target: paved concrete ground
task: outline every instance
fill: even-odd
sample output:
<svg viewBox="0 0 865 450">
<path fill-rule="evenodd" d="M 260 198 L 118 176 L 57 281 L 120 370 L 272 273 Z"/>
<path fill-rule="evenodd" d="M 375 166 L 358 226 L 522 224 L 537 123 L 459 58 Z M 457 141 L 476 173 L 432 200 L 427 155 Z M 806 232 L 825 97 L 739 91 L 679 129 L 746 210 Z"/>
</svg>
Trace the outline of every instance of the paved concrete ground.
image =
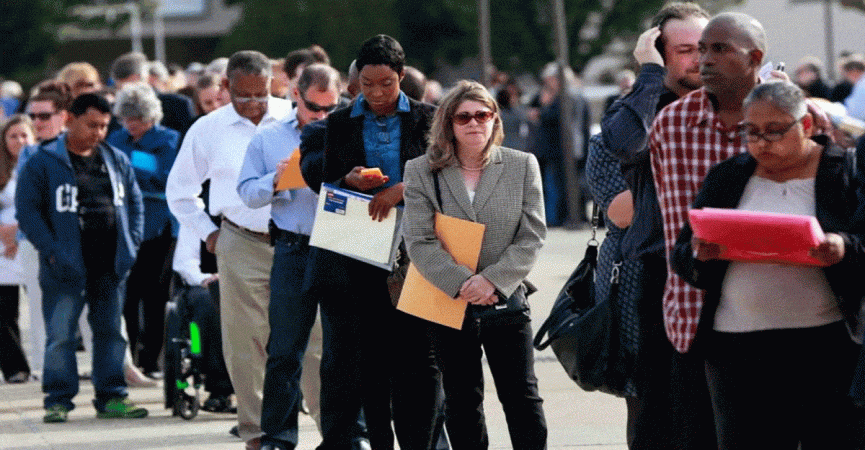
<svg viewBox="0 0 865 450">
<path fill-rule="evenodd" d="M 162 408 L 162 388 L 130 388 L 130 399 L 150 409 L 150 416 L 144 419 L 124 420 L 96 419 L 92 404 L 93 390 L 88 381 L 82 381 L 80 394 L 75 398 L 79 408 L 70 413 L 70 421 L 64 424 L 46 424 L 42 422 L 42 396 L 38 381 L 19 385 L 0 385 L 0 450 L 49 449 L 128 449 L 242 449 L 241 442 L 227 433 L 234 422 L 234 416 L 202 412 L 192 422 L 171 416 L 170 411 Z M 536 355 L 536 368 L 548 424 L 550 449 L 592 449 L 625 450 L 625 400 L 598 393 L 587 393 L 581 390 L 568 378 L 549 349 Z M 545 318 L 562 284 L 582 257 L 589 231 L 565 231 L 556 229 L 551 231 L 538 263 L 529 278 L 541 289 L 531 298 L 533 321 L 537 327 Z M 492 449 L 510 448 L 504 416 L 496 399 L 494 387 L 487 371 L 487 400 L 485 404 Z M 321 441 L 315 426 L 307 416 L 301 416 L 299 449 L 313 449 Z M 89 364 L 89 355 L 78 353 L 81 366 Z M 27 335 L 26 311 L 22 311 L 23 335 Z"/>
</svg>

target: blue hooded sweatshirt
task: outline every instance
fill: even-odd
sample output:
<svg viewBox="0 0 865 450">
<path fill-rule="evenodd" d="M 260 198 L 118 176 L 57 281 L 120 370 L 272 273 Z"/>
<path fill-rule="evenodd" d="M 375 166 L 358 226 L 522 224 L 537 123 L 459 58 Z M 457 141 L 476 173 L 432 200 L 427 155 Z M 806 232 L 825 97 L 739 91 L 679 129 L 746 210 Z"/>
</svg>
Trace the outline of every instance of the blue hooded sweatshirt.
<svg viewBox="0 0 865 450">
<path fill-rule="evenodd" d="M 65 143 L 66 134 L 62 134 L 56 138 L 40 144 L 38 150 L 26 161 L 19 175 L 16 196 L 16 215 L 20 229 L 39 252 L 40 258 L 40 280 L 50 276 L 55 283 L 84 288 L 85 278 L 84 262 L 77 206 L 77 187 L 76 176 Z M 115 272 L 120 277 L 124 277 L 133 265 L 143 234 L 143 200 L 133 170 L 127 157 L 119 150 L 103 142 L 98 147 L 107 168 L 113 189 L 117 231 L 117 242 L 115 260 Z"/>
</svg>

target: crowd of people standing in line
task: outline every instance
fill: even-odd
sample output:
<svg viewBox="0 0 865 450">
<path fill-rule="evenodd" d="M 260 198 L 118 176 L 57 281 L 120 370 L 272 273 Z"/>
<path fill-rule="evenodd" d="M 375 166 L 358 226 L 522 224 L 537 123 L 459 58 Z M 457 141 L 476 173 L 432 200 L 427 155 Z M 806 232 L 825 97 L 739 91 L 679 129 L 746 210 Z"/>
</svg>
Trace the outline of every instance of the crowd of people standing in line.
<svg viewBox="0 0 865 450">
<path fill-rule="evenodd" d="M 544 69 L 537 98 L 527 104 L 517 83 L 505 78 L 492 89 L 463 80 L 437 98 L 394 38 L 378 34 L 363 43 L 346 77 L 330 66 L 324 49 L 312 45 L 276 62 L 256 51 L 241 51 L 193 71 L 186 87 L 172 90 L 169 71 L 138 53 L 122 54 L 110 67 L 111 89 L 103 86 L 97 70 L 87 63 L 69 63 L 53 79 L 40 83 L 0 130 L 0 240 L 7 263 L 0 274 L 4 380 L 18 383 L 41 374 L 46 422 L 67 422 L 80 376 L 75 355 L 81 333 L 92 345 L 96 411 L 102 418 L 142 418 L 149 412 L 129 401 L 127 387 L 160 377 L 164 307 L 178 283 L 200 308 L 208 347 L 206 411 L 238 413 L 235 433 L 249 449 L 294 449 L 298 444 L 298 413 L 307 408 L 322 437 L 320 448 L 485 448 L 489 445 L 483 410 L 482 354 L 487 356 L 514 448 L 546 448 L 547 426 L 533 366 L 532 327 L 528 320 L 496 325 L 468 314 L 459 331 L 395 310 L 388 291 L 388 271 L 309 244 L 322 182 L 371 195 L 369 216 L 380 221 L 395 205 L 405 205 L 403 230 L 407 253 L 421 274 L 440 290 L 469 303 L 469 311 L 521 293 L 549 228 L 566 222 L 564 171 L 585 172 L 585 187 L 605 211 L 611 231 L 602 250 L 628 262 L 637 285 L 625 302 L 637 313 L 639 331 L 632 345 L 633 370 L 626 398 L 630 449 L 859 448 L 861 413 L 848 396 L 860 351 L 850 338 L 863 293 L 854 281 L 863 268 L 863 187 L 850 146 L 811 97 L 846 98 L 851 117 L 863 67 L 856 54 L 844 60 L 845 84 L 829 90 L 811 58 L 798 65 L 792 78 L 780 72 L 760 78 L 768 40 L 758 20 L 735 12 L 712 17 L 694 3 L 665 4 L 632 53 L 640 67 L 631 87 L 607 107 L 599 135 L 589 138 L 590 110 L 568 71 L 564 88 L 554 65 Z M 691 205 L 816 216 L 827 237 L 810 254 L 822 267 L 724 261 L 719 245 L 693 237 L 686 218 Z M 477 272 L 454 263 L 434 230 L 437 213 L 486 225 Z M 23 287 L 42 332 L 27 363 L 17 326 L 18 300 Z M 572 103 L 577 166 L 563 167 L 560 109 Z M 282 190 L 278 181 L 298 163 L 307 187 Z M 816 387 L 803 395 L 789 395 L 806 383 Z M 382 176 L 363 175 L 367 167 L 379 167 Z M 78 322 L 86 306 L 87 325 Z"/>
<path fill-rule="evenodd" d="M 43 381 L 45 422 L 65 422 L 74 408 L 79 377 L 93 378 L 98 417 L 141 418 L 149 412 L 128 400 L 127 386 L 150 385 L 160 376 L 165 302 L 183 285 L 189 302 L 211 312 L 200 319 L 209 345 L 205 410 L 239 414 L 235 433 L 251 448 L 293 448 L 297 442 L 297 412 L 305 408 L 315 420 L 327 447 L 389 448 L 395 436 L 404 448 L 448 445 L 443 433 L 446 396 L 452 414 L 475 414 L 467 429 L 452 428 L 454 445 L 483 445 L 487 441 L 476 378 L 457 385 L 458 375 L 447 376 L 433 355 L 436 330 L 393 308 L 384 285 L 387 272 L 308 246 L 317 195 L 311 188 L 277 192 L 275 184 L 293 151 L 303 150 L 304 175 L 316 189 L 322 180 L 375 194 L 373 218 L 380 217 L 403 199 L 403 168 L 410 159 L 426 155 L 430 129 L 446 134 L 440 139 L 471 138 L 471 143 L 441 150 L 455 155 L 474 147 L 468 178 L 477 184 L 488 163 L 501 164 L 502 115 L 492 93 L 475 82 L 464 96 L 440 98 L 434 82 L 406 64 L 399 42 L 382 35 L 366 41 L 345 80 L 318 46 L 293 52 L 284 60 L 274 62 L 256 51 L 244 51 L 214 62 L 190 80 L 191 97 L 169 88 L 171 80 L 163 67 L 134 52 L 119 56 L 110 67 L 111 88 L 104 86 L 96 68 L 85 62 L 67 64 L 54 78 L 38 84 L 4 125 L 4 172 L 7 176 L 2 237 L 7 257 L 21 259 L 8 283 L 10 294 L 3 310 L 17 311 L 19 289 L 31 300 L 31 362 L 24 356 L 16 316 L 7 316 L 9 343 L 17 358 L 2 358 L 6 382 Z M 507 219 L 501 242 L 492 247 L 481 267 L 491 266 L 497 288 L 477 275 L 465 293 L 483 305 L 495 297 L 490 289 L 509 294 L 530 269 L 546 228 L 539 164 L 515 175 L 509 161 L 503 180 L 522 183 L 525 174 L 534 174 L 522 203 L 532 205 L 533 240 L 518 243 L 531 251 L 513 274 L 514 254 L 526 252 L 509 248 L 509 235 L 527 213 L 517 203 Z M 546 429 L 532 368 L 529 324 L 521 324 L 516 335 L 525 357 L 515 377 L 503 358 L 502 380 L 528 386 L 500 399 L 514 419 L 514 440 L 544 447 Z M 403 341 L 406 350 L 428 349 L 412 364 L 397 366 L 390 358 L 392 343 L 380 326 L 374 334 L 367 325 L 384 317 L 415 338 Z M 516 135 L 525 143 L 535 136 L 516 83 L 507 87 Z M 423 371 L 426 388 L 394 382 L 408 377 L 381 376 L 381 371 Z M 75 353 L 82 340 L 93 353 L 93 371 L 79 370 Z M 493 226 L 502 226 L 498 199 L 489 197 L 496 185 L 484 183 L 479 195 L 491 201 Z M 478 349 L 492 345 L 507 355 L 488 329 L 476 337 Z M 374 181 L 358 175 L 360 166 L 381 167 L 385 177 Z M 482 108 L 466 121 L 456 109 L 465 104 Z M 434 104 L 447 99 L 449 115 L 436 119 Z M 518 430 L 530 410 L 534 425 L 530 434 Z M 537 105 L 549 105 L 557 94 L 547 89 Z M 15 192 L 15 180 L 21 178 L 28 188 Z M 480 368 L 480 360 L 473 351 L 465 356 Z M 216 284 L 222 300 L 209 299 Z M 454 136 L 453 126 L 473 129 Z M 374 296 L 373 307 L 358 308 Z M 459 390 L 476 392 L 466 399 Z"/>
</svg>

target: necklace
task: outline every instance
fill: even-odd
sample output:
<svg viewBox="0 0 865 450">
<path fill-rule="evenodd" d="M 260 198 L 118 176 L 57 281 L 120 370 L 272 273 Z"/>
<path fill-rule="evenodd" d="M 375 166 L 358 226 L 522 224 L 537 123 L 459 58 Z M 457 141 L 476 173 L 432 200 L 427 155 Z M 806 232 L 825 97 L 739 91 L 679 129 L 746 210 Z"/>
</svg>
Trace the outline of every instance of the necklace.
<svg viewBox="0 0 865 450">
<path fill-rule="evenodd" d="M 484 168 L 484 166 L 479 167 L 475 168 L 463 166 L 461 163 L 459 165 L 461 169 L 473 172 L 479 172 L 483 170 Z"/>
</svg>

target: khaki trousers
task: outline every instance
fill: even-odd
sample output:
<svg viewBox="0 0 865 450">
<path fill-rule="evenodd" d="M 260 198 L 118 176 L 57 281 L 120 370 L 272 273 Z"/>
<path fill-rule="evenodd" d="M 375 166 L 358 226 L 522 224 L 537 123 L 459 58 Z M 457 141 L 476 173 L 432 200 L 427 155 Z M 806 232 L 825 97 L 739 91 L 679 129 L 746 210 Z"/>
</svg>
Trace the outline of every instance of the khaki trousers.
<svg viewBox="0 0 865 450">
<path fill-rule="evenodd" d="M 245 441 L 261 436 L 261 420 L 264 378 L 267 359 L 266 347 L 270 332 L 268 317 L 268 306 L 270 295 L 269 282 L 273 257 L 273 248 L 256 237 L 223 221 L 216 248 L 217 264 L 220 281 L 220 308 L 224 356 L 229 375 L 236 394 L 238 413 L 238 426 L 241 438 Z M 322 351 L 321 317 L 317 316 L 304 357 L 301 381 L 301 390 L 310 413 L 320 432 L 320 380 L 319 369 Z"/>
<path fill-rule="evenodd" d="M 236 394 L 240 437 L 245 441 L 261 436 L 261 419 L 264 378 L 267 356 L 266 348 L 269 335 L 268 306 L 270 295 L 269 281 L 273 257 L 273 247 L 258 238 L 223 221 L 216 247 L 217 265 L 220 282 L 220 307 L 224 357 L 229 375 Z"/>
</svg>

